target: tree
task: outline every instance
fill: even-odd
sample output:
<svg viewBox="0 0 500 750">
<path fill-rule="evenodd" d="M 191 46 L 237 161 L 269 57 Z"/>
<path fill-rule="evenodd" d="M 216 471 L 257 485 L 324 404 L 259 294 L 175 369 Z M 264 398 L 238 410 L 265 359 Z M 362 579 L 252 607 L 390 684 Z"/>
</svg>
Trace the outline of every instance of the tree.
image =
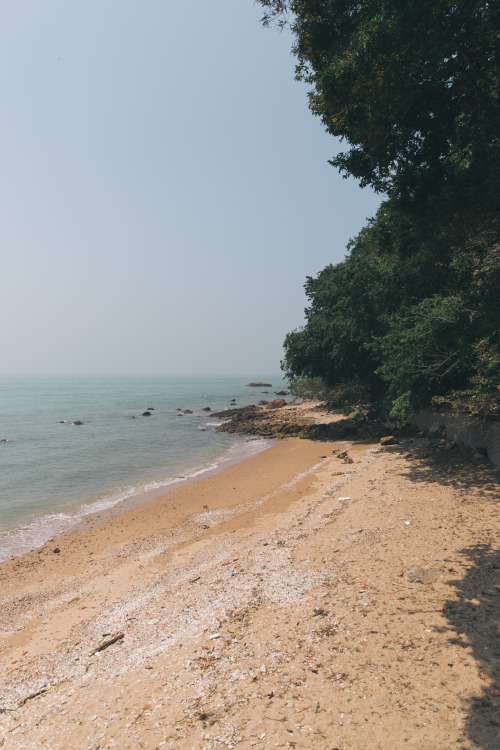
<svg viewBox="0 0 500 750">
<path fill-rule="evenodd" d="M 500 249 L 498 220 L 500 207 L 500 3 L 474 0 L 300 0 L 258 0 L 265 9 L 264 23 L 289 24 L 293 34 L 298 78 L 310 84 L 309 105 L 329 133 L 349 143 L 349 149 L 330 160 L 335 167 L 388 196 L 375 217 L 350 246 L 350 254 L 343 263 L 325 268 L 315 279 L 308 278 L 305 286 L 309 301 L 305 327 L 286 336 L 283 368 L 290 377 L 321 377 L 329 388 L 352 378 L 369 385 L 373 394 L 386 394 L 400 414 L 433 398 L 460 392 L 470 398 L 499 400 L 500 364 Z"/>
<path fill-rule="evenodd" d="M 340 0 L 258 0 L 265 9 L 264 21 L 285 20 L 288 12 L 295 40 L 294 51 L 298 59 L 297 77 L 312 85 L 308 101 L 314 114 L 320 117 L 328 132 L 349 142 L 351 149 L 334 157 L 331 163 L 345 173 L 360 179 L 362 185 L 370 185 L 378 191 L 392 191 L 409 200 L 451 188 L 454 200 L 465 194 L 473 197 L 475 205 L 490 211 L 498 208 L 500 191 L 494 189 L 498 184 L 500 122 L 499 77 L 500 46 L 498 42 L 500 25 L 500 4 L 491 2 L 439 0 L 368 0 L 357 2 Z"/>
</svg>

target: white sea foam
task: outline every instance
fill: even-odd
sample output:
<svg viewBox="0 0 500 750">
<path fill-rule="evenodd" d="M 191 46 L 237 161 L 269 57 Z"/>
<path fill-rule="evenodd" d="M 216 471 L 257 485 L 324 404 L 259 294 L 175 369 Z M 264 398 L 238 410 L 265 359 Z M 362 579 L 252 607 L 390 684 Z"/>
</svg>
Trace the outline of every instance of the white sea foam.
<svg viewBox="0 0 500 750">
<path fill-rule="evenodd" d="M 89 503 L 81 505 L 71 511 L 48 514 L 30 523 L 7 530 L 0 534 L 0 562 L 40 547 L 54 536 L 70 531 L 88 516 L 108 510 L 126 499 L 151 494 L 158 496 L 161 492 L 169 490 L 223 469 L 232 464 L 261 452 L 270 446 L 270 440 L 259 438 L 239 442 L 229 447 L 219 458 L 194 467 L 179 475 L 139 485 L 131 485 L 116 493 L 99 498 Z"/>
</svg>

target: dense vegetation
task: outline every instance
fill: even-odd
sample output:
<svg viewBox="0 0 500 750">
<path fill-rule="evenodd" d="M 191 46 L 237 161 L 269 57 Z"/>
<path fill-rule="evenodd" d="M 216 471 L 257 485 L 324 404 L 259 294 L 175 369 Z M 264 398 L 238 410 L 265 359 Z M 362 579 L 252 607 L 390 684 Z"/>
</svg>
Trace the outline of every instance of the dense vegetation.
<svg viewBox="0 0 500 750">
<path fill-rule="evenodd" d="M 308 278 L 305 287 L 310 302 L 304 328 L 287 334 L 283 370 L 304 388 L 304 379 L 319 378 L 333 395 L 378 400 L 400 417 L 434 398 L 481 403 L 492 408 L 500 399 L 500 248 L 498 228 L 500 201 L 500 103 L 499 98 L 500 4 L 475 0 L 420 0 L 416 2 L 401 0 L 258 0 L 265 9 L 264 23 L 289 24 L 294 36 L 298 78 L 310 84 L 309 104 L 328 132 L 348 143 L 348 150 L 334 156 L 331 164 L 387 196 L 376 216 L 351 243 L 345 262 L 325 268 L 316 278 Z"/>
</svg>

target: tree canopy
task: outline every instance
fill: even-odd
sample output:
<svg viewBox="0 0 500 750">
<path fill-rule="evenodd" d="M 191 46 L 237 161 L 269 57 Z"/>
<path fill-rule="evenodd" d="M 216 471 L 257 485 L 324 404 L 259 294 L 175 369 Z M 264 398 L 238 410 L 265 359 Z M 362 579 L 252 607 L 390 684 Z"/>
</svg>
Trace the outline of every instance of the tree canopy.
<svg viewBox="0 0 500 750">
<path fill-rule="evenodd" d="M 460 393 L 497 402 L 500 395 L 500 306 L 498 296 L 500 277 L 500 247 L 498 228 L 500 201 L 500 4 L 475 0 L 421 0 L 417 3 L 403 0 L 259 0 L 265 11 L 264 23 L 289 24 L 293 34 L 298 78 L 310 84 L 309 105 L 329 133 L 348 143 L 348 148 L 331 159 L 333 166 L 388 196 L 376 216 L 351 244 L 345 262 L 325 268 L 316 278 L 308 278 L 305 287 L 311 305 L 306 309 L 306 326 L 286 337 L 283 366 L 289 377 L 319 377 L 332 389 L 344 381 L 362 381 L 374 396 L 416 407 L 432 398 Z"/>
<path fill-rule="evenodd" d="M 417 3 L 401 0 L 366 0 L 360 3 L 341 0 L 260 0 L 266 11 L 265 20 L 284 19 L 288 12 L 295 41 L 294 50 L 298 60 L 297 76 L 311 85 L 309 102 L 312 112 L 320 117 L 328 133 L 348 141 L 350 149 L 332 158 L 333 166 L 384 193 L 395 187 L 401 192 L 430 191 L 447 179 L 448 172 L 468 189 L 478 180 L 488 180 L 498 169 L 500 127 L 499 76 L 500 46 L 500 7 L 497 3 L 474 0 L 421 0 Z"/>
</svg>

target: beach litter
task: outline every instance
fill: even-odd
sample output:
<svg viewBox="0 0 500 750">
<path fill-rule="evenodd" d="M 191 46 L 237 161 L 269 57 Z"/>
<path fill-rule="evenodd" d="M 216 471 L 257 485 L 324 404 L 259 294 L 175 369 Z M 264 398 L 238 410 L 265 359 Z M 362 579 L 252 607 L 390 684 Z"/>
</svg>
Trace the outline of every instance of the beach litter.
<svg viewBox="0 0 500 750">
<path fill-rule="evenodd" d="M 90 656 L 91 656 L 107 648 L 111 645 L 123 639 L 125 634 L 122 632 L 105 641 L 102 641 L 99 645 L 90 652 Z"/>
<path fill-rule="evenodd" d="M 35 692 L 30 694 L 20 701 L 19 706 L 19 707 L 23 706 L 26 702 L 48 691 L 52 687 L 50 684 L 46 684 L 42 686 L 42 688 Z"/>
</svg>

